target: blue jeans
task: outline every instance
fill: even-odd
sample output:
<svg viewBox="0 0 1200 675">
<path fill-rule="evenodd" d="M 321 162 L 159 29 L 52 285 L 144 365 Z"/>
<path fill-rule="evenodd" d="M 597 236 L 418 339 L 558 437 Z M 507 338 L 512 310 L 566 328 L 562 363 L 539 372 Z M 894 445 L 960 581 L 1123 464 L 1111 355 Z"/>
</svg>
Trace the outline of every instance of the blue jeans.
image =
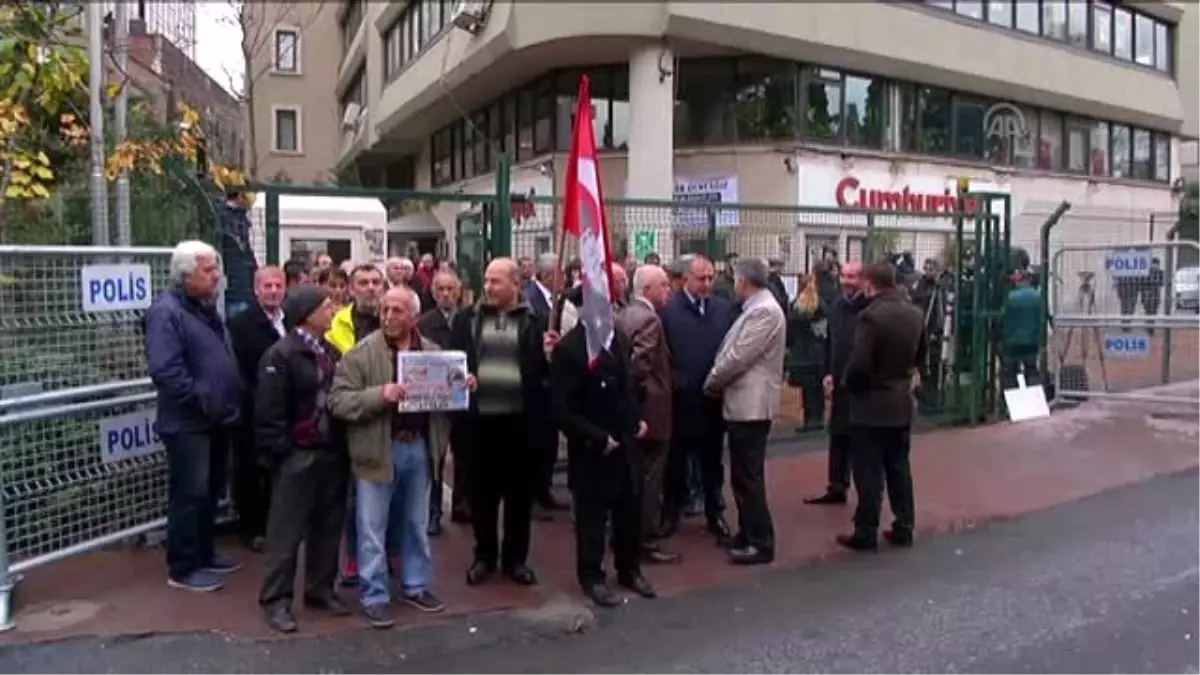
<svg viewBox="0 0 1200 675">
<path fill-rule="evenodd" d="M 191 432 L 161 435 L 167 453 L 168 473 L 168 514 L 166 551 L 170 578 L 181 579 L 210 563 L 213 557 L 214 522 L 219 501 L 224 491 L 229 450 L 228 435 L 223 429 L 214 428 L 209 433 Z"/>
<path fill-rule="evenodd" d="M 408 597 L 426 590 L 431 581 L 433 568 L 427 530 L 429 514 L 428 507 L 431 478 L 426 440 L 420 439 L 410 442 L 392 442 L 393 477 L 390 483 L 376 483 L 359 479 L 356 484 L 357 536 L 357 560 L 359 571 L 360 600 L 363 606 L 374 606 L 388 603 L 390 599 L 387 541 L 390 531 L 392 540 L 399 545 L 402 570 L 403 593 Z"/>
</svg>

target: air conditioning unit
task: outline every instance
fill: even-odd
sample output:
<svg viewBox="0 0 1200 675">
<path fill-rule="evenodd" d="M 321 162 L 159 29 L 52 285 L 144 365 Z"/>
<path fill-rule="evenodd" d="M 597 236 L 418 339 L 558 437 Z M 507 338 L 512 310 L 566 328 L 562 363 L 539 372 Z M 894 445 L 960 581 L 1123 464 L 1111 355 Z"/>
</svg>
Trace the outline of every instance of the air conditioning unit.
<svg viewBox="0 0 1200 675">
<path fill-rule="evenodd" d="M 362 112 L 362 107 L 357 103 L 351 102 L 346 105 L 344 114 L 342 120 L 342 126 L 343 130 L 354 130 L 357 128 L 360 116 Z"/>
<path fill-rule="evenodd" d="M 473 35 L 477 34 L 485 25 L 490 8 L 490 2 L 483 0 L 461 0 L 455 7 L 452 20 L 454 26 Z"/>
</svg>

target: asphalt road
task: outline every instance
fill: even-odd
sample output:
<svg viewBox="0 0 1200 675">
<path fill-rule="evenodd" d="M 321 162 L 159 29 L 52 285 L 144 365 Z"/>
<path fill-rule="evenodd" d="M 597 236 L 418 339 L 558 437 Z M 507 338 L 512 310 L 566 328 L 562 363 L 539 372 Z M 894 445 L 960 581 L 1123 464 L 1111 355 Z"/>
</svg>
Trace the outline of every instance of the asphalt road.
<svg viewBox="0 0 1200 675">
<path fill-rule="evenodd" d="M 615 611 L 597 612 L 596 625 L 582 634 L 540 631 L 506 615 L 463 618 L 429 628 L 281 642 L 239 642 L 212 635 L 147 637 L 104 642 L 91 640 L 0 650 L 0 672 L 682 672 L 1198 672 L 1200 526 L 1197 473 L 1188 472 L 1109 492 L 1051 511 L 925 542 L 910 551 L 836 558 L 819 565 L 761 575 L 751 585 L 699 591 L 674 598 L 635 602 Z"/>
</svg>

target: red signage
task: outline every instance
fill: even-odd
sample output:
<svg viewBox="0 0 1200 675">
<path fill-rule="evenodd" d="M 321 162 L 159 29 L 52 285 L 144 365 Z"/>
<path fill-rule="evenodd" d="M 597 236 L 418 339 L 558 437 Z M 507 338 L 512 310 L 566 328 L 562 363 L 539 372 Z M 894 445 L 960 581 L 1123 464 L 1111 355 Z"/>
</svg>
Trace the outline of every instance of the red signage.
<svg viewBox="0 0 1200 675">
<path fill-rule="evenodd" d="M 939 194 L 917 192 L 912 190 L 906 185 L 901 189 L 884 190 L 861 187 L 860 181 L 852 176 L 847 176 L 838 183 L 835 189 L 835 198 L 839 207 L 894 211 L 907 211 L 925 213 L 955 213 L 958 209 L 958 196 L 948 187 Z M 976 200 L 972 198 L 964 199 L 963 211 L 970 213 L 976 209 Z"/>
</svg>

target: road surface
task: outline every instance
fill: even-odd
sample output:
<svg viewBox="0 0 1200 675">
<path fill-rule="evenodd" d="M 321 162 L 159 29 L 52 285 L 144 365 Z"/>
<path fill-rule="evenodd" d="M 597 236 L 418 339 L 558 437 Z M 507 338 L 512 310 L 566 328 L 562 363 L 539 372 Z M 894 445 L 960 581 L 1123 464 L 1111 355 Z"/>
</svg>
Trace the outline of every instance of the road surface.
<svg viewBox="0 0 1200 675">
<path fill-rule="evenodd" d="M 914 550 L 834 559 L 811 567 L 764 573 L 748 585 L 699 591 L 672 598 L 634 602 L 616 611 L 596 611 L 596 625 L 581 634 L 527 631 L 508 615 L 455 619 L 434 627 L 271 642 L 236 642 L 217 635 L 159 636 L 6 648 L 0 652 L 1 672 L 670 672 L 1198 672 L 1198 551 L 1200 547 L 1197 496 L 1200 484 L 1194 471 L 1108 492 L 1043 513 L 919 543 Z"/>
</svg>

